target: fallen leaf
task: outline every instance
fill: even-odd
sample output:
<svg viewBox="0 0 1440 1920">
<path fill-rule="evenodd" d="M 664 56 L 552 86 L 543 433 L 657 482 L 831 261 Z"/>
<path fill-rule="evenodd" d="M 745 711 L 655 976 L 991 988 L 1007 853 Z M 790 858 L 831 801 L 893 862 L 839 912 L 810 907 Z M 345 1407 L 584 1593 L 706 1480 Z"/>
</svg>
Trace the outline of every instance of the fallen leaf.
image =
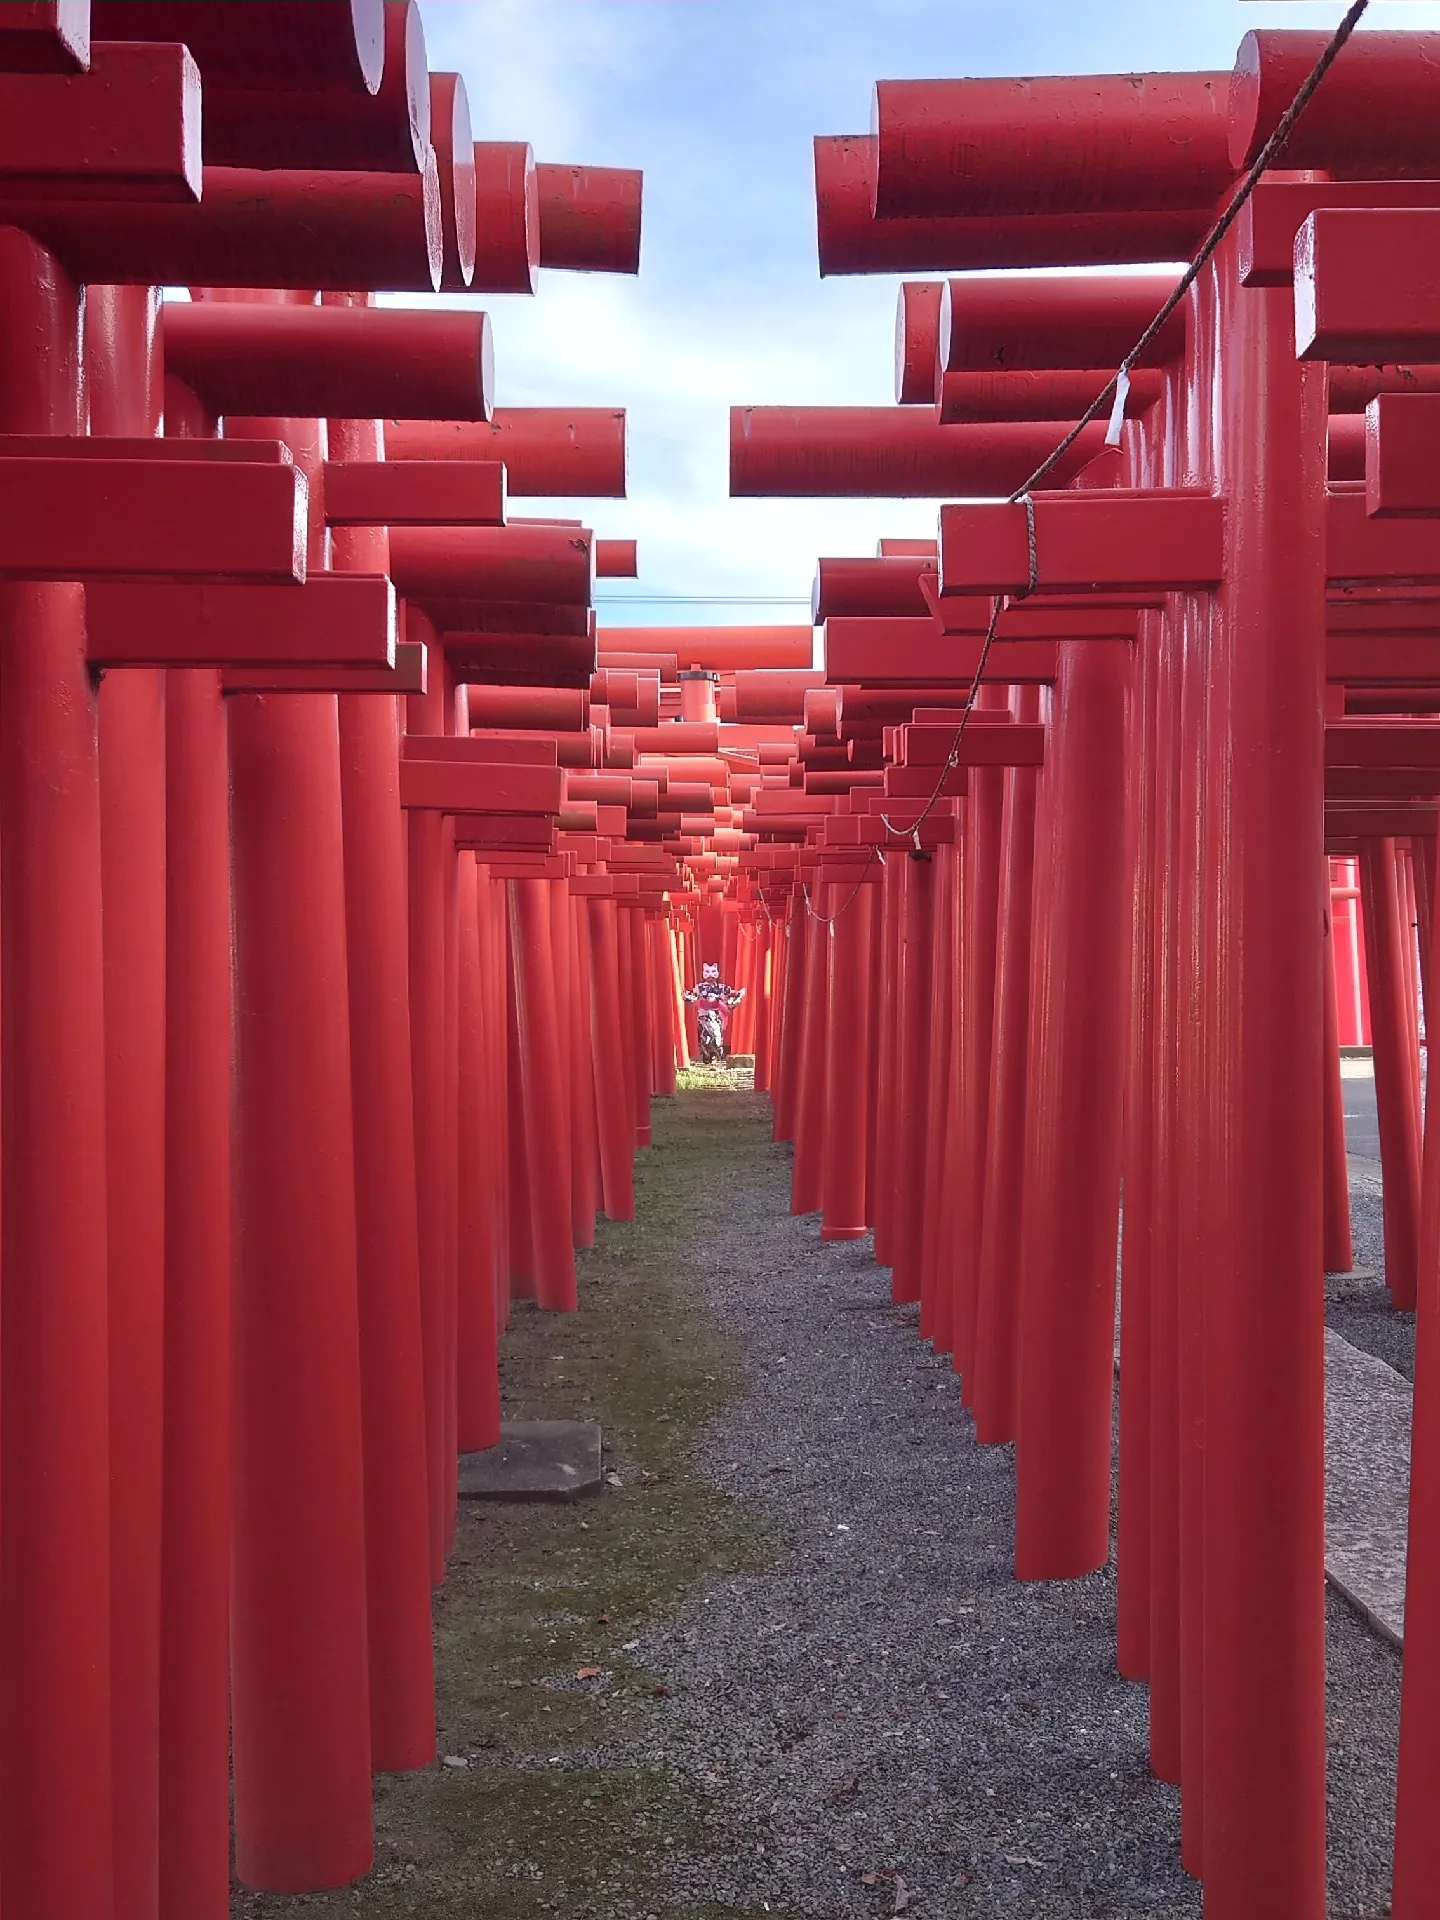
<svg viewBox="0 0 1440 1920">
<path fill-rule="evenodd" d="M 661 1684 L 652 1687 L 652 1696 L 656 1698 L 667 1698 L 671 1697 L 671 1690 L 666 1686 Z"/>
<path fill-rule="evenodd" d="M 868 1887 L 873 1887 L 878 1883 L 879 1875 L 872 1871 L 861 1876 L 861 1883 Z"/>
<path fill-rule="evenodd" d="M 894 1876 L 895 1898 L 893 1913 L 897 1915 L 904 1913 L 909 1909 L 912 1896 L 903 1877 L 897 1871 Z"/>
<path fill-rule="evenodd" d="M 603 1676 L 606 1670 L 596 1665 L 578 1670 L 576 1676 L 576 1680 L 583 1681 Z"/>
</svg>

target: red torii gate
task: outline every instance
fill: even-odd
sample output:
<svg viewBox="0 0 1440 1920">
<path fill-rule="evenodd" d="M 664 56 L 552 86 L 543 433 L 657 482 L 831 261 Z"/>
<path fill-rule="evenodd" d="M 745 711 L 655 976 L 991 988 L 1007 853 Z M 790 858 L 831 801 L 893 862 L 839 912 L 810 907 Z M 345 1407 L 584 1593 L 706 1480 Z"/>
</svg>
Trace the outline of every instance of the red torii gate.
<svg viewBox="0 0 1440 1920">
<path fill-rule="evenodd" d="M 1377 674 L 1356 712 L 1405 703 L 1404 680 L 1432 681 L 1425 609 L 1397 615 L 1381 583 L 1423 593 L 1435 577 L 1426 537 L 1406 541 L 1340 481 L 1325 501 L 1325 390 L 1291 359 L 1288 252 L 1299 225 L 1316 205 L 1426 207 L 1434 184 L 1263 183 L 1193 294 L 1178 357 L 1093 479 L 1132 491 L 1033 497 L 1033 559 L 1025 505 L 947 509 L 941 520 L 943 598 L 1039 592 L 1127 606 L 1140 634 L 1127 778 L 1110 818 L 1134 822 L 1141 890 L 1133 1002 L 1129 1064 L 1121 1505 L 1121 1669 L 1151 1678 L 1154 1765 L 1185 1784 L 1185 1859 L 1206 1877 L 1207 1912 L 1324 1911 L 1320 1268 L 1322 1171 L 1320 1115 L 1309 1095 L 1325 1046 L 1314 883 L 1327 835 L 1424 830 L 1430 742 L 1405 728 L 1363 739 L 1340 689 Z M 1228 156 L 1224 104 L 1199 104 L 1206 76 L 1149 79 L 1112 112 L 1095 109 L 1093 81 L 947 83 L 949 108 L 917 135 L 882 86 L 874 141 L 817 142 L 823 266 L 990 267 L 1157 258 L 1149 243 L 1165 216 L 1199 234 L 1326 44 L 1323 37 L 1262 36 L 1243 49 Z M 1019 1447 L 1022 1561 L 1058 1573 L 1105 1557 L 1113 1327 L 1105 1312 L 1120 1161 L 1118 1096 L 1106 1095 L 1115 1122 L 1105 1178 L 1074 1199 L 1078 1223 L 1102 1187 L 1110 1240 L 1083 1310 L 1056 1289 L 1035 1214 L 1056 1191 L 1053 1156 L 1026 1164 L 1043 1178 L 1026 1218 Z M 1093 402 L 1135 337 L 1066 346 L 1039 281 L 1021 334 L 964 333 L 920 290 L 903 301 L 898 353 L 901 398 L 945 410 L 943 380 L 998 363 L 1007 385 L 976 373 L 973 422 L 1034 413 L 1036 391 Z M 1363 62 L 1333 71 L 1300 164 L 1422 175 L 1433 163 L 1416 100 L 1429 98 L 1418 41 L 1370 36 Z M 826 639 L 859 677 L 868 615 L 898 679 L 937 671 L 950 622 L 921 620 L 908 583 L 890 608 L 877 577 L 863 614 L 839 611 Z M 1174 86 L 1190 88 L 1216 159 L 1202 194 L 1185 177 L 1195 144 L 1127 172 L 1137 109 L 1160 150 Z M 1065 1381 L 1095 1454 L 1057 1431 L 1026 1375 L 1055 1392 L 1056 1326 L 1071 1328 Z M 1030 1101 L 1031 1156 L 1064 1088 L 1063 1002 Z M 1123 653 L 1061 640 L 1056 718 L 1063 712 L 1067 654 L 1081 684 Z M 1012 117 L 961 167 L 953 162 L 994 92 Z M 1341 411 L 1406 378 L 1388 368 L 1335 383 Z M 1039 955 L 1067 922 L 1052 885 L 1036 885 Z M 1246 1626 L 1256 1606 L 1287 1623 L 1283 1658 Z M 832 492 L 823 436 L 794 484 Z M 961 1118 L 954 1075 L 931 1109 L 931 1136 Z M 928 137 L 935 149 L 930 196 L 904 201 Z M 921 333 L 933 315 L 938 365 L 927 391 Z M 1026 105 L 1031 87 L 1069 101 L 1071 117 Z M 870 434 L 916 433 L 902 415 L 874 415 Z M 1369 112 L 1391 72 L 1399 114 Z M 1332 433 L 1332 461 L 1353 463 L 1359 449 Z M 1263 1499 L 1245 1462 L 1264 1457 L 1270 1473 Z M 1214 444 L 1204 404 L 1213 387 L 1222 402 Z M 1067 1524 L 1089 1503 L 1083 1550 Z M 1087 165 L 1073 164 L 1082 101 Z M 1002 678 L 1007 648 L 997 642 L 986 666 Z M 1166 474 L 1181 474 L 1195 491 L 1163 492 Z M 882 189 L 885 152 L 904 158 Z M 812 966 L 806 1026 L 821 988 Z M 1327 676 L 1337 723 L 1325 730 Z M 931 1320 L 943 1345 L 943 1299 Z"/>
<path fill-rule="evenodd" d="M 103 510 L 76 545 L 34 542 L 9 567 L 7 706 L 7 1080 L 41 1100 L 29 1113 L 7 1105 L 7 1316 L 12 1370 L 31 1364 L 34 1392 L 7 1391 L 6 1612 L 26 1689 L 7 1688 L 8 1795 L 0 1828 L 8 1896 L 36 1914 L 110 1911 L 107 1608 L 107 1368 L 141 1416 L 128 1431 L 118 1400 L 109 1438 L 126 1453 L 116 1508 L 116 1575 L 161 1578 L 157 1551 L 142 1538 L 160 1463 L 145 1456 L 158 1408 L 154 1203 L 164 1194 L 171 1272 L 206 1283 L 193 1317 L 172 1313 L 164 1337 L 194 1343 L 167 1353 L 167 1526 L 177 1552 L 161 1702 L 163 1889 L 146 1894 L 144 1848 L 155 1818 L 144 1727 L 153 1590 L 118 1588 L 114 1673 L 119 1910 L 227 1906 L 224 1354 L 218 1310 L 225 1297 L 229 1043 L 226 763 L 220 671 L 242 663 L 247 696 L 233 709 L 242 984 L 242 1129 L 265 1110 L 265 1041 L 243 1058 L 247 1019 L 271 1020 L 345 965 L 341 874 L 314 836 L 337 846 L 342 789 L 313 750 L 326 703 L 265 702 L 261 684 L 399 687 L 393 599 L 382 579 L 292 587 L 303 606 L 254 606 L 273 631 L 259 646 L 228 586 L 187 590 L 174 580 L 301 581 L 324 554 L 316 432 L 287 421 L 305 471 L 273 443 L 208 447 L 206 414 L 173 382 L 165 397 L 169 430 L 199 434 L 182 459 L 70 441 L 69 514 L 90 490 Z M 93 432 L 153 434 L 161 400 L 150 282 L 428 286 L 465 267 L 468 121 L 460 87 L 427 75 L 415 8 L 314 6 L 299 25 L 296 8 L 100 8 L 100 30 L 193 32 L 215 94 L 201 207 L 196 70 L 178 45 L 89 47 L 83 7 L 18 7 L 0 26 L 9 299 L 18 326 L 4 424 L 12 434 L 83 433 L 82 366 L 89 360 Z M 368 1858 L 368 1726 L 331 1748 L 357 1789 L 334 1797 L 328 1834 L 305 1813 L 340 1783 L 311 1773 L 293 1739 L 298 1689 L 281 1760 L 304 1790 L 288 1805 L 285 1769 L 242 1782 L 242 1862 L 265 1876 L 349 1875 Z M 350 1104 L 329 1072 L 351 1048 L 346 1009 L 326 988 L 311 1003 L 272 1091 L 337 1044 L 302 1092 L 322 1092 L 324 1127 L 289 1135 L 297 1162 L 328 1139 L 348 1167 Z M 306 1387 L 312 1435 L 326 1432 L 340 1470 L 325 1510 L 346 1527 L 344 1486 L 358 1487 L 358 1403 L 343 1386 L 343 1337 Z M 57 1559 L 13 1463 L 47 1453 L 42 1427 L 61 1417 L 56 1459 L 77 1533 Z M 25 1783 L 54 1781 L 42 1743 L 61 1724 L 86 1758 L 80 1779 L 72 1750 L 63 1833 Z M 170 802 L 182 829 L 156 862 L 165 759 L 157 679 L 134 662 L 188 666 L 169 688 Z M 333 1553 L 326 1645 L 354 1652 L 344 1626 L 364 1575 Z M 245 746 L 265 761 L 270 804 L 289 782 L 297 813 L 277 837 L 273 808 L 243 806 Z M 105 1325 L 105 1238 L 112 1258 L 136 1259 L 136 1316 Z M 13 441 L 6 495 L 35 499 L 56 463 Z M 109 1131 L 112 1206 L 70 1207 L 70 1169 L 100 1167 Z M 78 280 L 134 282 L 135 294 L 89 285 L 83 361 L 73 285 L 34 237 L 56 244 Z M 309 410 L 390 411 L 397 396 L 360 394 L 352 383 L 312 397 Z M 495 517 L 494 476 L 445 498 L 443 518 Z M 24 584 L 38 576 L 95 583 L 88 647 L 75 652 L 79 588 Z M 293 176 L 272 167 L 279 148 L 314 136 L 320 170 Z M 282 46 L 299 87 L 267 121 L 266 88 Z M 129 667 L 101 692 L 98 760 L 86 661 Z M 362 1673 L 342 1676 L 350 1722 L 369 1713 Z M 307 1822 L 308 1865 L 281 1859 L 296 1816 Z M 144 1078 L 167 1022 L 173 1039 L 166 1079 Z M 104 587 L 107 575 L 160 577 L 153 588 Z M 440 97 L 438 166 L 423 117 Z M 231 391 L 210 396 L 217 411 L 259 406 Z M 320 936 L 309 954 L 286 950 L 306 923 Z M 344 1241 L 345 1195 L 333 1187 L 331 1223 Z M 312 1570 L 342 1541 L 307 1540 Z M 251 1226 L 279 1225 L 282 1205 L 250 1211 Z M 338 1730 L 323 1710 L 305 1730 L 326 1741 Z M 43 1292 L 27 1285 L 26 1252 L 43 1263 Z M 362 479 L 351 521 L 377 511 Z M 45 672 L 77 685 L 57 707 Z M 152 638 L 138 592 L 169 629 Z M 327 1409 L 314 1396 L 322 1378 L 341 1392 Z M 413 482 L 399 513 L 424 513 Z"/>
</svg>

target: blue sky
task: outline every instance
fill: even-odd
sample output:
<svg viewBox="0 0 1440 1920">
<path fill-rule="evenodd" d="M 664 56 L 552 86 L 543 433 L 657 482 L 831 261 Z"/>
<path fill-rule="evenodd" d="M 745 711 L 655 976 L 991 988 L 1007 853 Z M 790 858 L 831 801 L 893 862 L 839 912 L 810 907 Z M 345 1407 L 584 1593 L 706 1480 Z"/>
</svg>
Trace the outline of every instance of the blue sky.
<svg viewBox="0 0 1440 1920">
<path fill-rule="evenodd" d="M 937 509 L 927 502 L 732 502 L 727 499 L 727 410 L 738 403 L 890 404 L 895 278 L 818 280 L 810 140 L 814 134 L 867 131 L 876 78 L 1231 67 L 1242 33 L 1257 25 L 1333 28 L 1344 5 L 1242 0 L 678 0 L 421 0 L 432 68 L 464 74 L 477 138 L 529 139 L 540 161 L 640 167 L 646 172 L 642 270 L 638 280 L 548 272 L 535 299 L 488 296 L 493 317 L 500 404 L 624 405 L 630 413 L 630 500 L 581 507 L 599 533 L 639 537 L 641 580 L 601 583 L 597 596 L 717 596 L 715 604 L 613 604 L 601 624 L 803 620 L 817 555 L 872 552 L 880 534 L 932 533 Z M 1440 28 L 1440 5 L 1374 0 L 1369 17 L 1375 27 Z"/>
</svg>

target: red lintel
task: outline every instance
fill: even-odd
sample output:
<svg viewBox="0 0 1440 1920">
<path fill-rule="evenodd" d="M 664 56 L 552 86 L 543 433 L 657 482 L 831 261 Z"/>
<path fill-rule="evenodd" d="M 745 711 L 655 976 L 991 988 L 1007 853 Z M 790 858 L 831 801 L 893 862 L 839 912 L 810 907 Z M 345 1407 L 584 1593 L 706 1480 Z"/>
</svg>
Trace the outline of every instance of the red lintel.
<svg viewBox="0 0 1440 1920">
<path fill-rule="evenodd" d="M 9 73 L 73 73 L 87 70 L 90 57 L 90 0 L 9 0 L 0 10 L 0 70 Z"/>
<path fill-rule="evenodd" d="M 1326 680 L 1355 686 L 1414 685 L 1440 686 L 1440 608 L 1429 631 L 1397 634 L 1328 634 L 1326 646 Z"/>
<path fill-rule="evenodd" d="M 1297 353 L 1302 360 L 1332 360 L 1355 364 L 1440 360 L 1440 292 L 1431 265 L 1440 237 L 1440 208 L 1389 210 L 1377 206 L 1313 212 L 1297 233 L 1295 244 L 1295 316 Z M 1432 202 L 1440 193 L 1440 187 L 1430 186 Z"/>
<path fill-rule="evenodd" d="M 218 415 L 371 418 L 404 416 L 485 421 L 493 409 L 493 346 L 489 315 L 479 311 L 259 304 L 232 298 L 165 304 L 162 329 L 165 370 L 191 388 Z"/>
<path fill-rule="evenodd" d="M 1440 797 L 1440 767 L 1327 767 L 1325 774 L 1325 795 L 1327 800 L 1360 801 L 1364 800 L 1387 801 L 1429 799 Z"/>
<path fill-rule="evenodd" d="M 221 674 L 223 692 L 314 693 L 398 695 L 425 695 L 428 685 L 427 650 L 423 644 L 401 642 L 396 644 L 394 668 L 372 667 L 226 667 Z"/>
<path fill-rule="evenodd" d="M 1331 585 L 1364 582 L 1387 582 L 1423 585 L 1440 583 L 1440 525 L 1425 519 L 1379 519 L 1368 516 L 1366 491 L 1358 487 L 1350 491 L 1331 489 L 1327 504 L 1327 578 Z"/>
<path fill-rule="evenodd" d="M 1224 504 L 1207 493 L 1177 490 L 1161 493 L 1115 490 L 1077 493 L 1044 493 L 1034 496 L 1037 588 L 1046 592 L 1074 593 L 1093 588 L 1179 589 L 1217 584 L 1222 575 Z M 1022 503 L 975 502 L 944 506 L 941 511 L 941 579 L 943 596 L 1017 592 L 1031 582 L 1026 511 Z"/>
<path fill-rule="evenodd" d="M 89 193 L 68 200 L 27 198 L 6 208 L 6 217 L 56 252 L 75 278 L 91 283 L 316 288 L 324 290 L 435 291 L 441 277 L 443 241 L 440 183 L 432 151 L 427 151 L 427 168 L 421 175 L 205 167 L 199 202 L 129 204 L 122 220 Z"/>
<path fill-rule="evenodd" d="M 1044 725 L 1014 723 L 1004 726 L 966 726 L 960 738 L 958 764 L 978 766 L 1039 766 L 1044 763 L 1045 729 Z M 903 762 L 907 767 L 919 767 L 931 772 L 945 763 L 956 743 L 957 725 L 910 724 L 902 726 Z"/>
<path fill-rule="evenodd" d="M 568 856 L 556 853 L 547 854 L 533 854 L 485 845 L 473 839 L 460 843 L 457 836 L 457 843 L 473 847 L 495 879 L 537 878 L 560 879 L 569 877 L 570 862 Z"/>
<path fill-rule="evenodd" d="M 404 738 L 403 756 L 412 760 L 442 761 L 448 764 L 473 765 L 504 765 L 557 768 L 558 756 L 554 740 L 534 737 L 520 738 L 512 735 L 474 734 L 458 736 L 419 735 L 407 733 Z"/>
<path fill-rule="evenodd" d="M 280 461 L 85 457 L 30 458 L 0 455 L 0 579 L 78 579 L 163 577 L 171 580 L 304 581 L 306 569 L 307 491 L 303 473 Z M 173 451 L 183 442 L 156 442 Z"/>
<path fill-rule="evenodd" d="M 540 164 L 536 169 L 536 190 L 539 230 L 539 263 L 541 267 L 626 274 L 639 272 L 644 178 L 639 170 Z"/>
<path fill-rule="evenodd" d="M 884 792 L 898 798 L 926 800 L 936 791 L 937 771 L 934 767 L 909 767 L 890 765 L 885 768 Z M 960 798 L 968 793 L 968 768 L 962 763 L 946 773 L 940 785 L 940 793 L 945 797 Z"/>
<path fill-rule="evenodd" d="M 558 768 L 484 762 L 466 763 L 413 757 L 408 742 L 401 763 L 401 807 L 459 814 L 510 813 L 554 816 L 563 804 L 562 776 Z"/>
<path fill-rule="evenodd" d="M 1300 229 L 1316 209 L 1432 208 L 1438 192 L 1433 182 L 1417 180 L 1384 180 L 1357 182 L 1303 182 L 1262 181 L 1242 211 L 1236 227 L 1241 285 L 1248 287 L 1279 287 L 1293 284 L 1296 242 Z"/>
<path fill-rule="evenodd" d="M 455 816 L 456 844 L 476 849 L 517 850 L 549 855 L 556 845 L 556 828 L 551 818 L 535 815 L 488 813 Z"/>
<path fill-rule="evenodd" d="M 951 682 L 959 689 L 971 684 L 980 663 L 980 636 L 946 636 L 930 621 L 831 620 L 825 628 L 826 671 L 831 683 L 910 686 Z M 1054 641 L 1009 641 L 993 646 L 986 664 L 986 682 L 1049 683 L 1056 677 L 1058 652 Z"/>
<path fill-rule="evenodd" d="M 1346 720 L 1327 724 L 1325 731 L 1325 768 L 1347 768 L 1440 769 L 1440 723 L 1411 720 Z"/>
<path fill-rule="evenodd" d="M 497 462 L 330 462 L 324 467 L 326 522 L 333 526 L 502 526 L 506 518 L 505 466 Z"/>
<path fill-rule="evenodd" d="M 1440 462 L 1436 456 L 1440 441 L 1440 394 L 1391 394 L 1382 395 L 1371 401 L 1366 413 L 1365 470 L 1367 511 L 1373 518 L 1434 517 L 1440 514 Z"/>
<path fill-rule="evenodd" d="M 385 673 L 390 692 L 409 691 L 397 683 L 397 616 L 394 589 L 386 576 L 323 572 L 312 574 L 303 585 L 211 585 L 169 581 L 139 582 L 93 580 L 86 589 L 87 658 L 92 666 L 210 666 L 279 669 L 317 673 L 326 690 L 341 691 L 334 671 Z"/>
<path fill-rule="evenodd" d="M 209 87 L 252 89 L 273 87 L 281 81 L 294 92 L 342 90 L 372 97 L 381 85 L 385 60 L 385 8 L 382 0 L 312 0 L 300 7 L 291 0 L 244 0 L 244 4 L 217 5 L 214 0 L 94 0 L 93 25 L 97 39 L 182 41 L 191 46 Z"/>
<path fill-rule="evenodd" d="M 1368 807 L 1362 804 L 1326 803 L 1324 817 L 1327 846 L 1334 838 L 1401 837 L 1417 834 L 1433 835 L 1436 831 L 1437 814 L 1434 805 Z"/>
<path fill-rule="evenodd" d="M 4 40 L 0 34 L 0 189 L 9 201 L 61 200 L 198 202 L 202 188 L 200 72 L 183 45 L 96 44 L 88 71 L 76 74 L 4 71 Z"/>
</svg>

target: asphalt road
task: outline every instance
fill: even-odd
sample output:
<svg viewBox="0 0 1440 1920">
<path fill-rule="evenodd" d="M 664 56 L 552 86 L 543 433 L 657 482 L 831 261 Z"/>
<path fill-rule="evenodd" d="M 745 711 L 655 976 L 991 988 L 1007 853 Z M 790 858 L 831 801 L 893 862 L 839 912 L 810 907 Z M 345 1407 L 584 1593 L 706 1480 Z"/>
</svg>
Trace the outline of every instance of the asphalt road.
<svg viewBox="0 0 1440 1920">
<path fill-rule="evenodd" d="M 1347 1147 L 1349 1153 L 1378 1161 L 1380 1152 L 1373 1073 L 1367 1061 L 1347 1059 L 1344 1063 L 1345 1071 L 1342 1081 Z"/>
</svg>

